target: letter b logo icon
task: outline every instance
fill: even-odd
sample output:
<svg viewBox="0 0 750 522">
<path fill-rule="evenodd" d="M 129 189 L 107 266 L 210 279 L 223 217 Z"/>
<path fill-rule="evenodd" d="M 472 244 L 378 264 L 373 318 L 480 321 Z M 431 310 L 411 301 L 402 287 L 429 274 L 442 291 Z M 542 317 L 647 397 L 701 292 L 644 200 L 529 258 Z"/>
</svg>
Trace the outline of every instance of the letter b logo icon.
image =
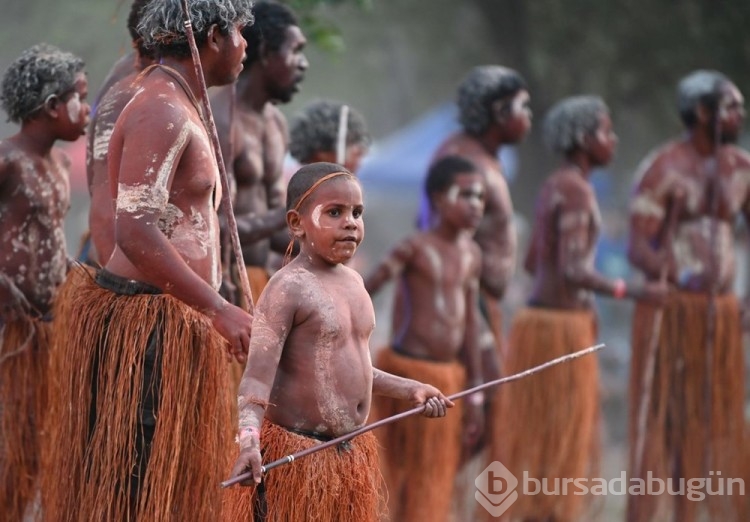
<svg viewBox="0 0 750 522">
<path fill-rule="evenodd" d="M 504 513 L 518 498 L 518 493 L 516 489 L 518 485 L 518 480 L 504 465 L 497 461 L 493 461 L 475 480 L 475 486 L 479 489 L 475 493 L 475 499 L 494 517 L 498 517 Z"/>
</svg>

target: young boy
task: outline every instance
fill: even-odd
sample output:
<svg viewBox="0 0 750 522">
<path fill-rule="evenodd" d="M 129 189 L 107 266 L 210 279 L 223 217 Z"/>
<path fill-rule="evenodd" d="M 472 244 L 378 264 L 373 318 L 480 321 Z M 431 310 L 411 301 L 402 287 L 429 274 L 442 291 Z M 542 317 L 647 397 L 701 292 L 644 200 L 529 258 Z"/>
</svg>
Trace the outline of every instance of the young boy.
<svg viewBox="0 0 750 522">
<path fill-rule="evenodd" d="M 359 273 L 344 265 L 354 254 L 364 235 L 362 192 L 358 180 L 342 166 L 329 163 L 315 163 L 302 167 L 290 180 L 287 197 L 287 223 L 292 234 L 300 243 L 300 254 L 273 276 L 257 304 L 249 358 L 239 391 L 239 454 L 233 470 L 233 477 L 251 469 L 256 485 L 261 483 L 261 457 L 268 462 L 356 430 L 366 423 L 373 394 L 386 395 L 416 405 L 426 405 L 424 416 L 441 417 L 452 404 L 434 387 L 372 369 L 368 343 L 375 324 L 374 310 Z M 229 492 L 226 520 L 246 520 L 254 505 L 266 504 L 268 520 L 281 521 L 311 520 L 368 522 L 378 520 L 380 507 L 377 444 L 371 432 L 349 442 L 320 452 L 283 469 L 271 472 L 250 496 L 238 488 Z"/>
<path fill-rule="evenodd" d="M 537 198 L 531 240 L 524 267 L 533 277 L 533 289 L 527 306 L 517 313 L 512 323 L 507 354 L 502 366 L 507 376 L 549 360 L 595 344 L 597 319 L 594 304 L 594 293 L 616 298 L 635 297 L 656 300 L 664 297 L 665 285 L 640 286 L 606 278 L 595 270 L 593 263 L 601 219 L 595 194 L 589 180 L 594 169 L 611 163 L 617 142 L 607 105 L 597 96 L 576 96 L 559 101 L 548 113 L 544 123 L 544 137 L 550 149 L 561 157 L 562 163 L 544 182 Z M 505 421 L 493 423 L 489 461 L 501 461 L 517 478 L 526 473 L 535 479 L 586 478 L 596 475 L 599 453 L 599 386 L 597 358 L 587 357 L 500 388 L 498 405 L 492 410 L 493 418 Z M 566 495 L 520 495 L 508 512 L 513 520 L 581 520 L 587 498 L 572 490 Z M 489 520 L 487 510 L 478 510 Z"/>
<path fill-rule="evenodd" d="M 394 313 L 393 346 L 378 353 L 376 368 L 401 376 L 429 382 L 449 394 L 459 391 L 468 383 L 481 384 L 481 356 L 478 349 L 477 304 L 482 254 L 471 236 L 482 219 L 484 208 L 484 184 L 482 175 L 470 161 L 458 156 L 446 156 L 432 165 L 426 178 L 425 189 L 434 218 L 429 229 L 406 238 L 366 280 L 365 285 L 370 294 L 377 292 L 388 280 L 399 278 L 403 307 Z M 483 425 L 483 395 L 477 394 L 469 397 L 464 426 L 460 412 L 439 423 L 426 423 L 423 419 L 411 418 L 382 428 L 376 433 L 382 447 L 384 474 L 388 488 L 391 520 L 447 520 L 450 514 L 454 480 L 462 452 L 462 432 L 467 451 L 476 444 Z M 374 408 L 379 418 L 397 414 L 403 407 L 391 399 L 375 399 Z"/>
<path fill-rule="evenodd" d="M 88 87 L 83 60 L 46 43 L 27 48 L 10 66 L 2 79 L 0 101 L 10 120 L 21 125 L 19 132 L 0 143 L 0 511 L 4 520 L 22 520 L 34 492 L 39 456 L 39 432 L 46 407 L 45 392 L 50 311 L 58 289 L 67 272 L 67 256 L 63 225 L 70 203 L 68 172 L 71 162 L 62 150 L 52 147 L 57 140 L 74 141 L 84 134 L 90 109 L 86 101 Z"/>
</svg>

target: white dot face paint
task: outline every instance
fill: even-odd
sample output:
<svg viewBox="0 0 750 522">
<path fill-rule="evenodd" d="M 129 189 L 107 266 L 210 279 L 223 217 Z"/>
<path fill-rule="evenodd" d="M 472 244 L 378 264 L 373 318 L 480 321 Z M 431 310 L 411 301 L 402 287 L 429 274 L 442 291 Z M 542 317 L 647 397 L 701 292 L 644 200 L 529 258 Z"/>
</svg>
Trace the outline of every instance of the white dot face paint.
<svg viewBox="0 0 750 522">
<path fill-rule="evenodd" d="M 70 121 L 75 122 L 79 121 L 81 114 L 82 104 L 80 98 L 79 92 L 74 92 L 71 97 L 66 104 L 67 113 Z"/>
</svg>

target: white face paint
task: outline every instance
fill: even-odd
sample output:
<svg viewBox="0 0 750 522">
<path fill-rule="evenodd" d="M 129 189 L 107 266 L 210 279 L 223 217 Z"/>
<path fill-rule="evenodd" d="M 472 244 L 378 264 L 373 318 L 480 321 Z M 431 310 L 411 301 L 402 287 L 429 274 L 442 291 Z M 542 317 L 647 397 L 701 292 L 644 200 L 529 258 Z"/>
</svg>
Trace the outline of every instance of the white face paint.
<svg viewBox="0 0 750 522">
<path fill-rule="evenodd" d="M 79 121 L 81 113 L 82 106 L 79 93 L 78 92 L 74 92 L 71 97 L 66 104 L 67 113 L 70 121 L 75 122 Z"/>
<path fill-rule="evenodd" d="M 313 223 L 317 228 L 321 228 L 320 223 L 320 218 L 322 214 L 323 205 L 317 205 L 313 210 L 311 216 Z"/>
<path fill-rule="evenodd" d="M 460 187 L 456 185 L 452 185 L 448 190 L 446 193 L 446 198 L 450 203 L 455 204 L 458 198 L 459 193 L 460 191 Z"/>
</svg>

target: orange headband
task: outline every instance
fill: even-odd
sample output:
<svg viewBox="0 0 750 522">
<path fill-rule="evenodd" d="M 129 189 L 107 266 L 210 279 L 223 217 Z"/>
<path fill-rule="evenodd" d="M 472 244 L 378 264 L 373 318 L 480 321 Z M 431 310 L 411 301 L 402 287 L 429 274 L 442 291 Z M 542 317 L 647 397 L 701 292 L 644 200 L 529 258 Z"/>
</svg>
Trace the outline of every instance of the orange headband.
<svg viewBox="0 0 750 522">
<path fill-rule="evenodd" d="M 298 211 L 305 200 L 324 182 L 330 179 L 341 176 L 347 176 L 356 179 L 355 176 L 348 172 L 338 171 L 324 176 L 318 180 L 302 195 L 294 206 L 293 210 Z M 286 250 L 283 264 L 285 265 L 290 261 L 295 239 L 296 238 L 292 237 Z"/>
</svg>

